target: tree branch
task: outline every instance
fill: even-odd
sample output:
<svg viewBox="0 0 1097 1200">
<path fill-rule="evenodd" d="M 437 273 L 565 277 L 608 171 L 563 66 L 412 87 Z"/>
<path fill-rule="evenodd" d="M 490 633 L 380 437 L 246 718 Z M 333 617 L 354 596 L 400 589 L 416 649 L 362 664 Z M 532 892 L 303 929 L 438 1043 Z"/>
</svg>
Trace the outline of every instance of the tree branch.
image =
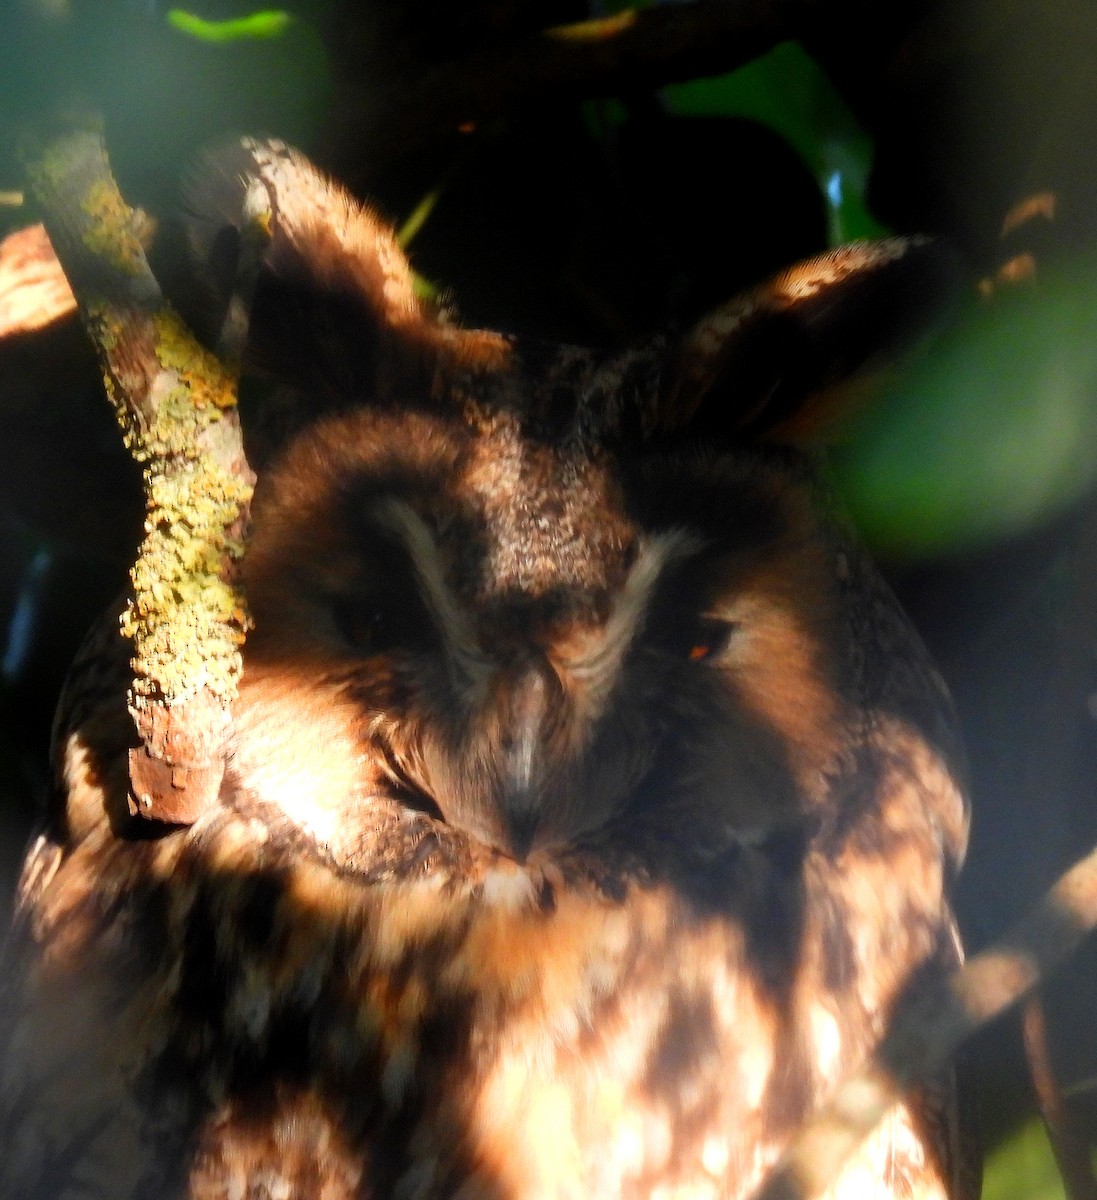
<svg viewBox="0 0 1097 1200">
<path fill-rule="evenodd" d="M 15 231 L 0 241 L 0 337 L 31 333 L 75 312 L 75 300 L 55 255 L 44 227 L 40 224 Z"/>
<path fill-rule="evenodd" d="M 1053 1070 L 1048 1042 L 1045 1011 L 1040 993 L 1035 993 L 1026 1002 L 1022 1016 L 1022 1029 L 1026 1056 L 1039 1107 L 1068 1200 L 1097 1200 L 1097 1187 L 1086 1138 L 1078 1127 Z"/>
<path fill-rule="evenodd" d="M 46 218 L 46 225 L 100 359 L 105 387 L 131 453 L 143 466 L 146 503 L 146 535 L 132 573 L 134 593 L 122 625 L 134 648 L 130 710 L 142 744 L 130 752 L 131 809 L 143 818 L 189 823 L 216 800 L 223 771 L 223 750 L 247 620 L 245 604 L 235 579 L 253 478 L 245 458 L 235 406 L 236 378 L 196 341 L 164 299 L 142 250 L 143 216 L 126 206 L 111 176 L 102 140 L 97 130 L 64 130 L 39 144 L 28 159 L 28 179 Z"/>
<path fill-rule="evenodd" d="M 1097 925 L 1097 853 L 1096 849 L 1066 872 L 1029 913 L 1016 923 L 999 942 L 979 954 L 946 979 L 918 988 L 901 1003 L 881 1044 L 871 1058 L 838 1088 L 832 1099 L 807 1122 L 754 1200 L 815 1200 L 837 1176 L 846 1161 L 907 1089 L 942 1072 L 965 1038 L 1016 1003 L 1071 954 Z"/>
</svg>

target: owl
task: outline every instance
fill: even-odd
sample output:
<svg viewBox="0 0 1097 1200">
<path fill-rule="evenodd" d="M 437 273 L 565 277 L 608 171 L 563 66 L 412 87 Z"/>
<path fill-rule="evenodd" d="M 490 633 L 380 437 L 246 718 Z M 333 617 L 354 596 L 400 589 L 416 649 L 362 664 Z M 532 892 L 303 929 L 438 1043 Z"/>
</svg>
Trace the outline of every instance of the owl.
<svg viewBox="0 0 1097 1200">
<path fill-rule="evenodd" d="M 967 840 L 961 754 L 947 692 L 889 591 L 832 513 L 810 455 L 786 442 L 804 401 L 859 368 L 940 290 L 934 248 L 915 239 L 849 247 L 792 270 L 698 322 L 629 350 L 596 352 L 459 327 L 419 302 L 408 263 L 385 225 L 283 144 L 248 140 L 213 157 L 195 188 L 190 240 L 224 306 L 241 271 L 243 197 L 261 189 L 270 235 L 252 274 L 247 363 L 274 383 L 247 435 L 259 476 L 242 573 L 252 618 L 219 801 L 188 826 L 132 817 L 127 795 L 129 651 L 113 614 L 88 638 L 56 720 L 53 792 L 24 868 L 0 977 L 0 1194 L 7 1200 L 441 1200 L 741 1200 L 758 1189 L 801 1123 L 875 1047 L 905 987 L 960 960 L 948 893 Z M 936 1080 L 898 1105 L 834 1183 L 830 1197 L 958 1198 L 969 1193 L 951 1079 Z"/>
</svg>

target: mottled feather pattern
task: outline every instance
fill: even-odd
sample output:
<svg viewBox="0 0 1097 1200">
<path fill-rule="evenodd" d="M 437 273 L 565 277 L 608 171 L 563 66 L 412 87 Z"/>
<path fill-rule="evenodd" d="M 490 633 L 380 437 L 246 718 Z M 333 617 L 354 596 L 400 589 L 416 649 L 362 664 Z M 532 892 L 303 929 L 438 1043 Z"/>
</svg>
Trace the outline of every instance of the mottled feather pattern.
<svg viewBox="0 0 1097 1200">
<path fill-rule="evenodd" d="M 574 856 L 539 869 L 479 856 L 468 845 L 433 844 L 429 830 L 387 830 L 373 841 L 380 858 L 342 872 L 306 841 L 285 835 L 247 803 L 170 838 L 106 850 L 101 838 L 77 847 L 50 882 L 51 896 L 87 895 L 89 869 L 119 882 L 101 910 L 39 908 L 39 936 L 95 945 L 80 986 L 85 1004 L 97 1000 L 86 974 L 102 981 L 98 1009 L 74 1026 L 80 1046 L 29 1037 L 36 1075 L 71 1074 L 84 1057 L 86 1077 L 112 1078 L 118 1050 L 141 1051 L 121 1074 L 141 1099 L 140 1154 L 107 1124 L 103 1182 L 117 1195 L 151 1195 L 149 1178 L 192 1178 L 197 1195 L 234 1195 L 222 1172 L 285 1179 L 290 1195 L 451 1195 L 528 1195 L 746 1194 L 819 1094 L 859 1060 L 904 981 L 905 963 L 954 953 L 942 929 L 940 864 L 925 857 L 929 821 L 921 794 L 943 767 L 928 754 L 919 778 L 892 739 L 897 764 L 878 783 L 881 799 L 846 830 L 821 829 L 818 849 L 808 848 L 772 848 L 731 848 L 714 857 L 694 847 L 690 890 L 676 870 L 661 879 L 651 868 L 608 871 L 604 856 Z M 48 1115 L 66 1130 L 90 1097 L 33 1095 L 36 1121 Z M 346 1190 L 310 1190 L 321 1146 L 340 1163 Z M 911 889 L 886 910 L 897 868 Z M 121 1097 L 101 1098 L 101 1122 Z M 176 1162 L 161 1134 L 174 1127 Z"/>
<path fill-rule="evenodd" d="M 585 352 L 457 329 L 419 308 L 391 234 L 286 146 L 248 141 L 214 166 L 210 226 L 194 243 L 200 258 L 232 247 L 221 218 L 255 182 L 267 189 L 272 223 L 251 314 L 254 361 L 285 389 L 292 415 L 265 447 L 242 574 L 253 614 L 220 804 L 187 827 L 154 826 L 128 817 L 126 755 L 135 735 L 125 706 L 129 650 L 112 615 L 94 634 L 72 674 L 57 723 L 55 797 L 25 866 L 0 999 L 0 1192 L 7 1200 L 148 1199 L 487 1200 L 740 1200 L 757 1188 L 801 1122 L 871 1050 L 912 978 L 953 967 L 961 954 L 946 895 L 967 841 L 961 758 L 946 692 L 885 585 L 827 514 L 804 455 L 735 435 L 736 423 L 757 426 L 763 400 L 733 368 L 750 347 L 715 348 L 699 384 L 681 372 L 682 341 L 668 337 L 628 352 Z M 898 1106 L 833 1185 L 832 1200 L 868 1195 L 959 1200 L 965 1194 L 951 1080 L 941 1080 Z M 908 252 L 900 242 L 816 265 L 808 293 L 851 287 Z M 232 280 L 231 255 L 212 274 Z"/>
</svg>

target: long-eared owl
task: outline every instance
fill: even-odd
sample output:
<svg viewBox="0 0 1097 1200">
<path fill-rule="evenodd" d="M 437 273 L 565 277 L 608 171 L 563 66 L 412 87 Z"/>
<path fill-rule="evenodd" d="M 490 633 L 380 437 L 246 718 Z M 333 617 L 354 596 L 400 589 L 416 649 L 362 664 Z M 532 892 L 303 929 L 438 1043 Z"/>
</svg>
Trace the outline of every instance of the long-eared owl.
<svg viewBox="0 0 1097 1200">
<path fill-rule="evenodd" d="M 744 1198 L 757 1188 L 805 1117 L 874 1046 L 911 978 L 955 966 L 960 954 L 947 894 L 967 838 L 958 743 L 946 692 L 887 588 L 829 514 L 808 458 L 780 438 L 803 398 L 851 372 L 939 285 L 931 247 L 906 240 L 851 247 L 802 266 L 711 314 L 690 331 L 623 352 L 593 352 L 459 327 L 425 309 L 391 232 L 282 144 L 246 141 L 210 161 L 190 233 L 212 278 L 233 278 L 244 189 L 263 188 L 271 223 L 251 298 L 249 362 L 277 384 L 254 439 L 259 478 L 242 572 L 252 619 L 219 801 L 190 826 L 157 826 L 128 815 L 128 651 L 114 615 L 86 643 L 57 718 L 52 798 L 25 866 L 3 968 L 0 1037 L 0 1194 L 7 1200 L 290 1200 L 571 1200 Z M 900 1104 L 835 1181 L 833 1197 L 958 1197 L 964 1192 L 951 1083 L 941 1079 Z"/>
</svg>

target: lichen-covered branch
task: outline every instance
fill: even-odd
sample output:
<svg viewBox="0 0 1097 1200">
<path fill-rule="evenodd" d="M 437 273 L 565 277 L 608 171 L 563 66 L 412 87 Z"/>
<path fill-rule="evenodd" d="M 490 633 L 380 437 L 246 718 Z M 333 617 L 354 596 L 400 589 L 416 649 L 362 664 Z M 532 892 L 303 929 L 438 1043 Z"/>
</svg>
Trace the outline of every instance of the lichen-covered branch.
<svg viewBox="0 0 1097 1200">
<path fill-rule="evenodd" d="M 222 754 L 247 623 L 246 604 L 235 579 L 253 481 L 244 454 L 236 415 L 236 376 L 196 341 L 163 297 L 140 245 L 143 218 L 125 204 L 112 177 L 101 137 L 94 129 L 77 129 L 44 140 L 28 159 L 28 178 L 102 364 L 105 387 L 132 455 L 143 465 L 146 503 L 145 538 L 132 572 L 133 595 L 121 627 L 134 644 L 130 708 L 141 743 L 130 754 L 131 808 L 140 816 L 171 822 L 190 822 L 215 801 L 223 772 Z"/>
<path fill-rule="evenodd" d="M 801 1128 L 795 1140 L 754 1200 L 813 1200 L 825 1191 L 857 1147 L 908 1089 L 941 1073 L 966 1037 L 1019 1001 L 1076 949 L 1085 936 L 1097 928 L 1097 853 L 1096 849 L 1069 869 L 1034 907 L 998 941 L 943 981 L 916 989 L 899 1008 L 883 1041 L 868 1062 L 840 1086 L 832 1099 Z"/>
</svg>

